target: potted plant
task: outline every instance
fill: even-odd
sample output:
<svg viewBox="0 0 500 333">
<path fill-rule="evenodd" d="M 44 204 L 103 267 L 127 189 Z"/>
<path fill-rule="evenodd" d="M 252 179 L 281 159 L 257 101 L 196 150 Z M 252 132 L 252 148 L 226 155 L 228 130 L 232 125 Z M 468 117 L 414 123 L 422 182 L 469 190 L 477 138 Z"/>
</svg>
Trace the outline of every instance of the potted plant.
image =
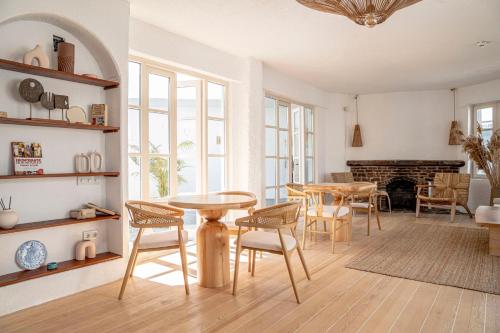
<svg viewBox="0 0 500 333">
<path fill-rule="evenodd" d="M 464 139 L 462 144 L 464 152 L 468 154 L 470 159 L 477 165 L 478 169 L 483 171 L 491 186 L 490 205 L 492 205 L 494 198 L 500 197 L 500 130 L 496 130 L 492 135 L 490 139 L 486 141 L 483 137 L 481 127 L 478 123 L 477 128 L 477 134 L 471 135 Z"/>
</svg>

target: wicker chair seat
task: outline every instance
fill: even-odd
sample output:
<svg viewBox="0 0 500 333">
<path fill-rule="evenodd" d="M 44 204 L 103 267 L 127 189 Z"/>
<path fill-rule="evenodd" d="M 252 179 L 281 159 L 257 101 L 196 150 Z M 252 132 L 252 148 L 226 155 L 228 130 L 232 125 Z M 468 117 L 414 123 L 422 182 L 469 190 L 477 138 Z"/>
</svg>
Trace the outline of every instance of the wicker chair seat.
<svg viewBox="0 0 500 333">
<path fill-rule="evenodd" d="M 258 231 L 250 231 L 241 235 L 241 246 L 245 248 L 252 248 L 256 249 L 273 251 L 278 252 L 282 252 L 282 248 L 278 233 L 274 232 Z M 286 250 L 289 251 L 293 250 L 297 245 L 295 238 L 289 235 L 283 234 L 283 238 Z"/>
<path fill-rule="evenodd" d="M 170 247 L 179 245 L 178 232 L 179 231 L 175 230 L 170 231 L 160 232 L 145 234 L 141 237 L 139 247 L 140 250 L 158 248 Z M 188 233 L 186 230 L 182 230 L 182 237 L 184 242 L 188 242 Z"/>
</svg>

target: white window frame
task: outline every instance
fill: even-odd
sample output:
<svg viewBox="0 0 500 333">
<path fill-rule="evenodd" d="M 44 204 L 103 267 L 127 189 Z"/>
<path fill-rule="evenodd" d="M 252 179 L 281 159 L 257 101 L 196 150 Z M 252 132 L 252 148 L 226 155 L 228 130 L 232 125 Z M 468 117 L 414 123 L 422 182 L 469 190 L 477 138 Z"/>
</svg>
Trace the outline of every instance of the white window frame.
<svg viewBox="0 0 500 333">
<path fill-rule="evenodd" d="M 201 163 L 200 185 L 201 193 L 207 193 L 208 187 L 208 156 L 224 157 L 224 185 L 221 191 L 229 188 L 228 179 L 230 161 L 229 130 L 229 91 L 227 82 L 219 79 L 169 66 L 131 55 L 127 61 L 140 64 L 140 105 L 128 105 L 129 109 L 140 110 L 140 136 L 141 148 L 140 153 L 128 153 L 128 157 L 138 156 L 141 160 L 141 170 L 140 174 L 141 190 L 141 200 L 156 201 L 165 201 L 167 198 L 155 199 L 150 198 L 149 185 L 149 157 L 154 156 L 149 151 L 149 121 L 148 116 L 150 111 L 168 113 L 169 117 L 169 196 L 177 194 L 177 113 L 177 73 L 189 75 L 200 79 L 201 85 L 200 99 L 201 105 L 200 125 L 197 131 L 200 136 L 199 163 Z M 169 104 L 168 111 L 149 109 L 148 73 L 166 76 L 170 78 Z M 224 121 L 224 154 L 208 154 L 208 119 Z M 219 117 L 208 116 L 208 82 L 220 85 L 224 88 L 224 117 Z"/>
<path fill-rule="evenodd" d="M 500 116 L 498 115 L 498 111 L 500 108 L 500 101 L 494 101 L 490 102 L 475 104 L 470 106 L 470 111 L 469 135 L 477 135 L 477 110 L 483 109 L 491 107 L 493 109 L 492 114 L 492 118 L 493 124 L 492 131 L 494 132 L 500 128 Z M 469 172 L 471 173 L 473 178 L 485 179 L 487 177 L 483 174 L 478 173 L 478 168 L 472 160 L 469 160 L 468 167 Z"/>
</svg>

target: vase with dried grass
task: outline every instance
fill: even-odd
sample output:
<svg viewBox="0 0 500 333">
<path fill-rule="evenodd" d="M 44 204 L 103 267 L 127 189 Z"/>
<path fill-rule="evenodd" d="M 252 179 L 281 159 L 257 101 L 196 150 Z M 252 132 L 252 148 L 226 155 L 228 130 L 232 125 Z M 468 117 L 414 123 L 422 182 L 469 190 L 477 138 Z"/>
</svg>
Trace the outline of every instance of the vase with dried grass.
<svg viewBox="0 0 500 333">
<path fill-rule="evenodd" d="M 493 198 L 500 197 L 500 130 L 496 130 L 492 135 L 490 139 L 486 140 L 483 138 L 481 125 L 477 124 L 477 134 L 465 138 L 462 145 L 464 150 L 469 156 L 472 161 L 477 165 L 478 169 L 483 171 L 491 186 L 490 201 L 491 206 L 493 202 Z"/>
</svg>

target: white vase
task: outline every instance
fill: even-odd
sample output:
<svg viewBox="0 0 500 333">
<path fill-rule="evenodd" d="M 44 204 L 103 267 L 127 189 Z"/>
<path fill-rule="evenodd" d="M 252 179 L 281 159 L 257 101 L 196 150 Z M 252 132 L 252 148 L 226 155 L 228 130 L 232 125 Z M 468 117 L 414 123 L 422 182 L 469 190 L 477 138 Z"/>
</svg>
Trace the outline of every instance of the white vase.
<svg viewBox="0 0 500 333">
<path fill-rule="evenodd" d="M 14 227 L 18 222 L 19 218 L 16 212 L 10 209 L 6 210 L 0 210 L 0 229 L 10 229 Z"/>
</svg>

